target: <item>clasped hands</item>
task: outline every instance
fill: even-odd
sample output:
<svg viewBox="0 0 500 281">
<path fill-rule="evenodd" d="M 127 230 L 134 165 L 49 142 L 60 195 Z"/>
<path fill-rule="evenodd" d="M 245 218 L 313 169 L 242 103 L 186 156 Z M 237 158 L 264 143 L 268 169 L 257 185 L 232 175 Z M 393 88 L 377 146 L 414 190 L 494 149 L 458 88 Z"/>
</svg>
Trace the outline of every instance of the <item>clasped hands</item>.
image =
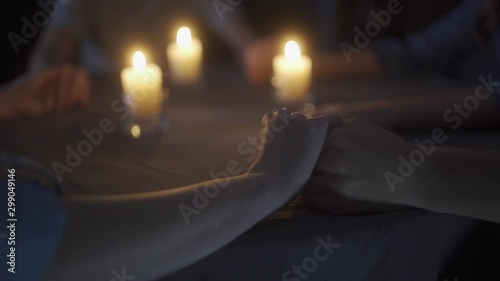
<svg viewBox="0 0 500 281">
<path fill-rule="evenodd" d="M 290 113 L 284 109 L 265 116 L 262 123 L 260 155 L 248 172 L 270 175 L 278 187 L 291 189 L 290 192 L 303 195 L 303 199 L 308 207 L 337 214 L 357 214 L 385 212 L 413 206 L 412 201 L 416 199 L 416 192 L 420 183 L 424 181 L 429 172 L 430 163 L 422 165 L 413 175 L 396 184 L 397 189 L 391 188 L 386 177 L 387 172 L 397 173 L 400 156 L 409 155 L 417 146 L 386 130 L 359 120 L 342 120 L 340 116 L 330 115 L 318 117 L 310 117 L 297 113 Z"/>
</svg>

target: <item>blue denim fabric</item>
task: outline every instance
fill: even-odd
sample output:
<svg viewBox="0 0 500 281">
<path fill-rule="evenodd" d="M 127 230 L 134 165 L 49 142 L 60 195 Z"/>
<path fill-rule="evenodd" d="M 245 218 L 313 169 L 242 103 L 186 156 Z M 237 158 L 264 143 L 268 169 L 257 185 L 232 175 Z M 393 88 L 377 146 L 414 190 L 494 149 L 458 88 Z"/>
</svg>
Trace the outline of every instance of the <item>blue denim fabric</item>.
<svg viewBox="0 0 500 281">
<path fill-rule="evenodd" d="M 41 280 L 49 267 L 57 249 L 63 233 L 66 217 L 62 203 L 59 197 L 60 188 L 56 177 L 40 165 L 25 158 L 0 153 L 0 175 L 4 178 L 0 181 L 2 185 L 0 196 L 1 203 L 0 212 L 1 225 L 0 232 L 0 280 L 10 280 L 37 281 Z M 12 222 L 7 222 L 8 216 L 7 204 L 8 192 L 7 169 L 15 169 L 15 219 L 15 245 L 8 245 L 14 240 L 9 240 L 11 233 L 7 226 Z M 11 259 L 7 257 L 12 246 L 15 246 L 15 274 L 6 271 L 10 266 L 6 263 Z"/>
</svg>

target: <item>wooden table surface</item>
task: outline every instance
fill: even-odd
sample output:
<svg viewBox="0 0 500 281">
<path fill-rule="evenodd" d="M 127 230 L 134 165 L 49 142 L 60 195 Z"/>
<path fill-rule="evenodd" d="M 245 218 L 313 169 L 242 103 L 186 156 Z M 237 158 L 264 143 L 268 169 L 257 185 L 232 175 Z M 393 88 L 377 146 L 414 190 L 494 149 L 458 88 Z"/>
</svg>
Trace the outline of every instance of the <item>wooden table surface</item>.
<svg viewBox="0 0 500 281">
<path fill-rule="evenodd" d="M 64 192 L 68 194 L 112 194 L 145 192 L 173 188 L 210 179 L 210 173 L 224 170 L 228 161 L 235 160 L 245 170 L 250 164 L 238 151 L 238 146 L 250 137 L 257 135 L 262 115 L 272 108 L 271 97 L 272 89 L 249 89 L 235 69 L 220 67 L 209 71 L 203 91 L 197 94 L 181 93 L 171 89 L 166 113 L 171 123 L 171 130 L 158 137 L 134 139 L 123 134 L 123 125 L 118 114 L 111 110 L 111 105 L 121 94 L 118 75 L 94 78 L 93 102 L 89 109 L 71 114 L 10 122 L 0 124 L 0 147 L 7 152 L 24 154 L 50 168 L 54 161 L 65 163 L 66 147 L 76 148 L 78 143 L 86 139 L 81 130 L 96 130 L 103 118 L 110 118 L 116 127 L 114 132 L 104 135 L 102 143 L 94 147 L 91 154 L 83 158 L 81 163 L 63 176 Z M 302 210 L 291 218 L 265 221 L 220 251 L 166 280 L 281 280 L 281 275 L 289 266 L 298 263 L 314 249 L 317 237 L 331 235 L 343 246 L 311 280 L 365 280 L 362 276 L 370 276 L 374 273 L 396 278 L 415 276 L 409 280 L 430 280 L 442 273 L 442 269 L 449 256 L 477 225 L 477 221 L 458 217 L 436 214 L 419 210 L 410 210 L 388 214 L 354 217 L 342 217 Z M 397 82 L 370 80 L 351 80 L 318 83 L 315 88 L 319 103 L 372 100 L 394 96 L 439 92 L 456 88 L 452 83 L 436 80 L 426 80 Z M 499 132 L 479 132 L 467 135 L 459 133 L 450 137 L 451 144 L 474 144 L 485 147 L 500 145 Z M 411 259 L 404 256 L 412 250 L 414 254 Z M 418 131 L 408 137 L 419 136 Z M 242 275 L 234 276 L 239 271 Z"/>
</svg>

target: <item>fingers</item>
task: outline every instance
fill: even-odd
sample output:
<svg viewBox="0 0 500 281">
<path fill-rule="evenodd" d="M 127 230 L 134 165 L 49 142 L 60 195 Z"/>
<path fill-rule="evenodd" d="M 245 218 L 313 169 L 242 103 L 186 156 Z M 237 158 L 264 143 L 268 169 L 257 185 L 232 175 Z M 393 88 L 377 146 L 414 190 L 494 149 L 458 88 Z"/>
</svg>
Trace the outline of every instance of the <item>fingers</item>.
<svg viewBox="0 0 500 281">
<path fill-rule="evenodd" d="M 277 125 L 276 121 L 277 122 L 284 123 L 289 123 L 284 120 L 289 120 L 294 119 L 297 117 L 304 119 L 306 118 L 305 116 L 299 113 L 292 113 L 290 112 L 285 108 L 278 110 L 272 110 L 274 111 L 266 114 L 265 114 L 261 122 L 263 126 L 264 125 Z"/>
<path fill-rule="evenodd" d="M 88 105 L 90 98 L 90 94 L 91 82 L 87 75 L 85 71 L 81 69 L 77 69 L 76 77 L 71 90 L 69 100 L 69 104 L 65 105 L 68 107 L 82 107 Z"/>
<path fill-rule="evenodd" d="M 64 65 L 61 70 L 61 75 L 59 80 L 56 101 L 56 111 L 60 113 L 65 111 L 66 107 L 70 102 L 70 97 L 71 99 L 73 89 L 73 85 L 75 82 L 76 75 L 75 70 L 71 65 Z"/>
<path fill-rule="evenodd" d="M 44 114 L 53 108 L 52 98 L 46 98 L 53 93 L 51 86 L 57 79 L 60 73 L 57 69 L 51 69 L 49 70 L 28 73 L 15 80 L 13 88 L 14 88 L 16 102 L 14 102 L 13 107 L 15 107 L 16 116 L 39 116 Z"/>
<path fill-rule="evenodd" d="M 60 113 L 87 105 L 90 99 L 90 94 L 91 82 L 85 71 L 69 64 L 49 69 L 35 73 L 26 81 L 29 86 L 30 92 L 27 96 L 33 104 L 39 104 L 44 113 L 55 111 Z"/>
<path fill-rule="evenodd" d="M 273 112 L 272 113 L 268 113 L 264 115 L 261 121 L 261 125 L 262 127 L 260 131 L 258 136 L 259 142 L 261 146 L 259 149 L 262 149 L 262 145 L 267 142 L 267 140 L 269 133 L 271 125 L 275 123 L 277 118 L 276 119 L 276 114 L 277 113 Z"/>
<path fill-rule="evenodd" d="M 268 113 L 264 114 L 264 115 L 261 121 L 262 128 L 263 127 L 269 127 L 269 125 L 271 121 L 274 117 L 274 113 Z"/>
<path fill-rule="evenodd" d="M 55 110 L 56 103 L 57 97 L 57 84 L 55 83 L 49 83 L 47 87 L 45 87 L 42 91 L 43 95 L 41 98 L 41 104 L 44 104 L 46 113 L 47 112 L 51 112 Z"/>
<path fill-rule="evenodd" d="M 31 78 L 29 82 L 34 89 L 39 89 L 50 83 L 55 81 L 59 77 L 61 72 L 59 68 L 52 68 L 54 69 L 50 69 L 42 71 L 37 72 L 33 74 L 32 74 Z"/>
<path fill-rule="evenodd" d="M 305 115 L 301 113 L 295 112 L 291 113 L 285 108 L 273 112 L 265 115 L 264 116 L 261 122 L 263 126 L 268 126 L 272 124 L 277 125 L 277 121 L 278 122 L 286 124 L 289 123 L 285 120 L 290 120 L 294 119 L 299 122 L 305 120 L 316 123 L 321 124 L 327 123 L 329 129 L 340 127 L 343 125 L 343 120 L 340 116 L 336 115 L 327 115 L 315 117 L 310 117 Z"/>
<path fill-rule="evenodd" d="M 77 107 L 88 104 L 90 97 L 90 92 L 91 82 L 84 70 L 75 67 L 68 64 L 53 70 L 55 80 L 54 78 L 44 90 L 44 96 L 45 94 L 47 108 L 53 109 L 58 112 L 64 112 Z"/>
</svg>

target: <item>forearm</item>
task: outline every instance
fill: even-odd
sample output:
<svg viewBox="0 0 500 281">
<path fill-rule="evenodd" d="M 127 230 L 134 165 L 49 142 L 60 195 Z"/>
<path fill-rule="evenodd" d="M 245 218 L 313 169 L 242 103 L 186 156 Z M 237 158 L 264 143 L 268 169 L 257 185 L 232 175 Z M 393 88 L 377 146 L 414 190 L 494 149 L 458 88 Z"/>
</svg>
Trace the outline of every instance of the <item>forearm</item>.
<svg viewBox="0 0 500 281">
<path fill-rule="evenodd" d="M 426 209 L 437 212 L 466 216 L 500 223 L 500 174 L 498 170 L 500 166 L 500 151 L 476 150 L 471 150 L 451 148 L 438 148 L 433 156 L 428 159 L 431 163 L 432 168 L 429 173 L 423 176 L 427 179 L 417 186 L 408 187 L 406 191 L 414 194 L 412 202 L 406 202 L 415 207 Z"/>
<path fill-rule="evenodd" d="M 261 175 L 247 174 L 242 176 L 208 182 L 168 191 L 136 195 L 96 197 L 79 197 L 67 199 L 69 218 L 65 236 L 49 276 L 49 280 L 57 280 L 60 275 L 72 280 L 109 279 L 109 269 L 127 267 L 127 272 L 143 280 L 152 280 L 168 274 L 198 260 L 222 247 L 257 223 L 266 216 L 287 202 L 293 196 L 283 190 L 292 190 L 285 186 L 276 186 Z M 203 194 L 203 188 L 210 183 L 216 183 L 223 187 L 226 182 L 226 188 L 220 188 L 219 194 L 207 199 L 206 203 L 198 201 L 202 206 L 194 206 L 195 189 Z M 186 217 L 180 210 L 181 203 L 195 209 L 196 213 Z"/>
</svg>

